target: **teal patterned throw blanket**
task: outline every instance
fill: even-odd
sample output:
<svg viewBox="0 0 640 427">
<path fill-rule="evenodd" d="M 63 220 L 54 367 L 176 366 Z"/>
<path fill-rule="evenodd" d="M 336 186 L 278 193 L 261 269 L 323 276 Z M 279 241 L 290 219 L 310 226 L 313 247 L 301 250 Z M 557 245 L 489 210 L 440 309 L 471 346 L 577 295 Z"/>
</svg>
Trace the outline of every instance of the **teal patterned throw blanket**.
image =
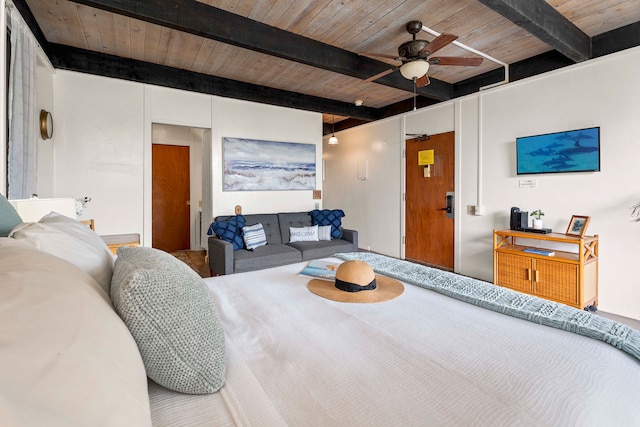
<svg viewBox="0 0 640 427">
<path fill-rule="evenodd" d="M 562 304 L 518 292 L 476 279 L 394 258 L 376 254 L 360 252 L 335 254 L 336 257 L 345 260 L 362 260 L 370 264 L 375 272 L 440 293 L 447 296 L 497 312 L 544 325 L 572 332 L 608 343 L 640 360 L 640 331 L 614 321 Z"/>
</svg>

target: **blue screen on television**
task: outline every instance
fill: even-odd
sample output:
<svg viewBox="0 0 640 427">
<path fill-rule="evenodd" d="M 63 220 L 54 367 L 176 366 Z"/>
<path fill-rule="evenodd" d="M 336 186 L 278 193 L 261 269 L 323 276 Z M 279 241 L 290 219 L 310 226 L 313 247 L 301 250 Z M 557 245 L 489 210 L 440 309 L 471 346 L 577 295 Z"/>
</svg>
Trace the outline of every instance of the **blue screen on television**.
<svg viewBox="0 0 640 427">
<path fill-rule="evenodd" d="M 591 128 L 516 138 L 517 170 L 517 175 L 526 174 L 600 171 L 600 127 Z"/>
</svg>

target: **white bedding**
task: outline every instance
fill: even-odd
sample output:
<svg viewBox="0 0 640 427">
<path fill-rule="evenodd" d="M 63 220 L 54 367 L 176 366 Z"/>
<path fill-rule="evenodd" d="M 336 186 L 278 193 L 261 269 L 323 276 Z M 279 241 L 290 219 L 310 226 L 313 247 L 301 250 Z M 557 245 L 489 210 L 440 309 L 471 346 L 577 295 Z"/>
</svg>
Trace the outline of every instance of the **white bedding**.
<svg viewBox="0 0 640 427">
<path fill-rule="evenodd" d="M 640 425 L 640 361 L 603 342 L 493 312 L 408 284 L 400 298 L 377 304 L 352 304 L 330 301 L 311 293 L 306 287 L 308 279 L 297 274 L 307 263 L 300 263 L 271 269 L 205 279 L 218 307 L 226 338 L 228 364 L 226 384 L 219 393 L 205 396 L 182 395 L 151 384 L 150 393 L 153 422 L 158 426 L 216 425 L 365 426 L 428 425 Z"/>
</svg>

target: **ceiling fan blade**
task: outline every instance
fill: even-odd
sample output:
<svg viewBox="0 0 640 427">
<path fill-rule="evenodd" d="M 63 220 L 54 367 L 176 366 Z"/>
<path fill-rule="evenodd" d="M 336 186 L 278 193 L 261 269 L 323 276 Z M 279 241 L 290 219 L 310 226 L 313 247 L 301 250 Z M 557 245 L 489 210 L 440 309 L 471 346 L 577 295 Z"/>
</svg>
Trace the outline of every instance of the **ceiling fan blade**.
<svg viewBox="0 0 640 427">
<path fill-rule="evenodd" d="M 426 74 L 421 77 L 417 79 L 416 80 L 416 86 L 419 88 L 426 86 L 430 84 L 430 81 L 427 75 Z"/>
<path fill-rule="evenodd" d="M 463 57 L 433 57 L 428 60 L 430 64 L 435 65 L 443 65 L 466 66 L 478 66 L 482 64 L 484 58 L 478 57 L 467 58 Z"/>
<path fill-rule="evenodd" d="M 390 69 L 389 69 L 363 80 L 363 82 L 370 82 L 378 79 L 395 71 L 400 68 L 398 67 L 394 67 Z"/>
<path fill-rule="evenodd" d="M 424 47 L 419 53 L 428 52 L 430 55 L 441 49 L 452 42 L 458 38 L 458 36 L 451 34 L 443 33 Z"/>
<path fill-rule="evenodd" d="M 391 59 L 400 61 L 401 60 L 405 59 L 406 58 L 399 57 L 396 55 L 383 54 L 377 53 L 364 52 L 359 54 L 360 56 L 375 57 Z"/>
</svg>

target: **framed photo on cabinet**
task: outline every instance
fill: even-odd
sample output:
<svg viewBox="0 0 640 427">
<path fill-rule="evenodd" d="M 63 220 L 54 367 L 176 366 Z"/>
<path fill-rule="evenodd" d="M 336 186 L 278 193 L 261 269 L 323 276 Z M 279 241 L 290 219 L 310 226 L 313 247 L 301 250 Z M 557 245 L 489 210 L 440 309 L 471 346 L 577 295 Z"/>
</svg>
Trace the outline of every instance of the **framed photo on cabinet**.
<svg viewBox="0 0 640 427">
<path fill-rule="evenodd" d="M 571 236 L 584 237 L 585 233 L 590 220 L 590 216 L 585 216 L 573 215 L 565 234 Z"/>
</svg>

